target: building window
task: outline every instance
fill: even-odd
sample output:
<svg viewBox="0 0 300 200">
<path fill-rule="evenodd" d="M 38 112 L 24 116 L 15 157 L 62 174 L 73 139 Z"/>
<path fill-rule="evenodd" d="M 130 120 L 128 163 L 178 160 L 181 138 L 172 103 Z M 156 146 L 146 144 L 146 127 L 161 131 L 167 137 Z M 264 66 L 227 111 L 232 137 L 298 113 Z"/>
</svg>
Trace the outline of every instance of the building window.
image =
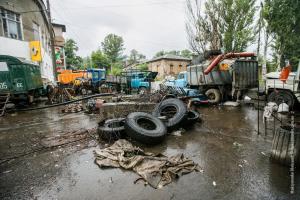
<svg viewBox="0 0 300 200">
<path fill-rule="evenodd" d="M 174 67 L 172 63 L 170 66 L 170 74 L 173 74 L 174 72 Z"/>
<path fill-rule="evenodd" d="M 1 16 L 2 20 L 2 24 L 4 32 L 4 36 L 11 38 L 16 39 L 22 40 L 22 33 L 21 24 L 20 15 L 16 13 L 4 9 L 0 9 Z"/>
<path fill-rule="evenodd" d="M 179 65 L 179 71 L 182 71 L 182 65 Z"/>
<path fill-rule="evenodd" d="M 33 22 L 33 39 L 36 41 L 40 41 L 40 36 L 39 25 L 37 23 Z"/>
</svg>

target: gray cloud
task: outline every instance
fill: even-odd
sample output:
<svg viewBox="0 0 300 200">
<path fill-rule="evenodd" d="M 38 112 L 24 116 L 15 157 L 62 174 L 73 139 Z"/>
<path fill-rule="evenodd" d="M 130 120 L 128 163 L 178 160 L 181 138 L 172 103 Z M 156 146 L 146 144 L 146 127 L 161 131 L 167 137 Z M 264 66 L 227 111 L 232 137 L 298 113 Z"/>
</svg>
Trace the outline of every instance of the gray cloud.
<svg viewBox="0 0 300 200">
<path fill-rule="evenodd" d="M 126 50 L 125 53 L 127 53 L 134 48 L 140 51 L 150 57 L 159 50 L 183 49 L 188 47 L 186 37 L 184 22 L 185 18 L 184 7 L 184 0 L 142 0 L 103 0 L 99 1 L 95 0 L 88 0 L 84 1 L 76 0 L 51 0 L 52 15 L 56 22 L 66 24 L 67 28 L 66 37 L 73 38 L 76 40 L 80 49 L 79 54 L 83 56 L 89 55 L 92 51 L 98 48 L 101 42 L 107 34 L 112 33 L 118 34 L 124 38 Z"/>
</svg>

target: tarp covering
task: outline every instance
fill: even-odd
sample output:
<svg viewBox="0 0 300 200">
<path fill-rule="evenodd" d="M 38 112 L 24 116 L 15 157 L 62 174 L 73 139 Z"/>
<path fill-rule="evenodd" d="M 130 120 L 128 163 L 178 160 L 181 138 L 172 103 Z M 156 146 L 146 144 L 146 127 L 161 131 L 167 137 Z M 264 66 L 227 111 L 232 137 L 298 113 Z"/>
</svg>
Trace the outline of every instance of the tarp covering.
<svg viewBox="0 0 300 200">
<path fill-rule="evenodd" d="M 145 152 L 139 148 L 134 146 L 126 140 L 121 139 L 117 141 L 109 147 L 95 151 L 96 160 L 94 161 L 98 164 L 100 168 L 111 167 L 121 168 L 129 170 L 132 170 L 141 176 L 141 178 L 154 188 L 159 188 L 170 183 L 175 179 L 184 174 L 189 173 L 193 171 L 199 171 L 199 167 L 191 159 L 185 158 L 183 154 L 179 154 L 175 156 L 167 157 L 163 155 L 154 155 L 154 154 Z"/>
</svg>

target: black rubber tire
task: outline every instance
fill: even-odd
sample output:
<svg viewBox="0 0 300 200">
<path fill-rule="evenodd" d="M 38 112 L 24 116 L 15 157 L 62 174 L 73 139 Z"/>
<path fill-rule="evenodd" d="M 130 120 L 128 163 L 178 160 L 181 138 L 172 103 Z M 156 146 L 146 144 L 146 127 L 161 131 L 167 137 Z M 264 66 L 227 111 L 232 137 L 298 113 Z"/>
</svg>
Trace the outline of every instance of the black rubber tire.
<svg viewBox="0 0 300 200">
<path fill-rule="evenodd" d="M 99 123 L 98 129 L 98 133 L 100 138 L 107 140 L 114 140 L 122 138 L 123 134 L 124 136 L 125 128 L 125 118 L 116 118 L 112 119 L 109 119 L 105 121 L 103 125 L 100 125 Z"/>
<path fill-rule="evenodd" d="M 184 122 L 184 126 L 188 127 L 193 125 L 194 124 L 199 121 L 200 117 L 200 114 L 196 111 L 192 110 L 187 112 L 187 117 L 185 121 Z"/>
<path fill-rule="evenodd" d="M 176 112 L 169 116 L 168 115 L 166 120 L 163 120 L 168 130 L 172 130 L 176 128 L 180 127 L 181 123 L 186 119 L 187 108 L 185 104 L 180 100 L 175 98 L 170 98 L 165 100 L 164 100 L 156 105 L 152 114 L 152 115 L 156 117 L 160 117 L 165 116 L 164 112 L 168 109 L 174 109 L 170 112 Z"/>
<path fill-rule="evenodd" d="M 289 153 L 291 142 L 291 131 L 290 133 L 291 128 L 288 126 L 282 126 L 277 129 L 275 134 L 273 138 L 271 154 L 271 160 L 286 166 L 290 166 L 291 162 L 291 157 Z M 294 159 L 295 165 L 300 165 L 300 129 L 295 127 L 294 132 L 294 151 L 295 155 Z"/>
<path fill-rule="evenodd" d="M 288 108 L 293 108 L 295 103 L 295 99 L 292 93 L 288 91 L 284 90 L 273 90 L 268 96 L 268 102 L 274 102 L 278 105 L 279 105 L 284 102 L 285 103 L 290 107 Z"/>
<path fill-rule="evenodd" d="M 133 112 L 128 115 L 125 121 L 125 130 L 128 135 L 133 139 L 146 144 L 155 144 L 159 143 L 165 138 L 167 131 L 166 127 L 163 122 L 159 119 L 155 117 L 150 114 L 142 112 Z"/>
<path fill-rule="evenodd" d="M 213 104 L 217 104 L 221 102 L 221 94 L 219 90 L 217 89 L 210 89 L 206 91 L 205 94 L 208 98 L 209 103 Z"/>
</svg>

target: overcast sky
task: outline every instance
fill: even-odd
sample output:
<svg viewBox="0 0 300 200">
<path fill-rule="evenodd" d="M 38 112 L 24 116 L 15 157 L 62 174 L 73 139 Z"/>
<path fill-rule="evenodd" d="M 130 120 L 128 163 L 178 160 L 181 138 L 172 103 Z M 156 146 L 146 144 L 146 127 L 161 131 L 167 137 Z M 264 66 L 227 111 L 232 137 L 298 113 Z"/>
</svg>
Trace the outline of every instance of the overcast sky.
<svg viewBox="0 0 300 200">
<path fill-rule="evenodd" d="M 113 33 L 123 37 L 126 49 L 124 54 L 129 54 L 130 49 L 136 49 L 150 58 L 157 52 L 161 50 L 180 50 L 188 48 L 188 44 L 185 29 L 185 0 L 50 0 L 51 6 L 52 17 L 55 23 L 61 23 L 66 25 L 66 38 L 72 38 L 78 43 L 80 56 L 87 56 L 94 50 L 100 47 L 102 41 L 107 34 Z"/>
</svg>

